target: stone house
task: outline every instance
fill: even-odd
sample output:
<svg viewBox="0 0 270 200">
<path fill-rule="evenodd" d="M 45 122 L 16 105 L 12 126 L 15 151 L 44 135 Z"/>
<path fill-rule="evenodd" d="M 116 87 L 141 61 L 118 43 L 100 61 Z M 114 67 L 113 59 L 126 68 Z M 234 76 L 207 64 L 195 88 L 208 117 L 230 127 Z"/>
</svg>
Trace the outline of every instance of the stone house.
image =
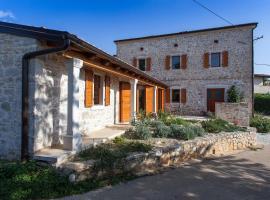
<svg viewBox="0 0 270 200">
<path fill-rule="evenodd" d="M 74 153 L 81 149 L 84 137 L 108 125 L 128 122 L 135 116 L 139 102 L 137 96 L 139 87 L 147 88 L 145 101 L 147 105 L 147 112 L 153 112 L 164 108 L 164 90 L 167 85 L 123 61 L 110 55 L 75 36 L 67 32 L 29 26 L 0 22 L 0 143 L 0 159 L 18 159 L 31 157 L 44 148 L 56 149 L 63 149 Z"/>
<path fill-rule="evenodd" d="M 155 78 L 165 82 L 170 87 L 166 91 L 166 107 L 169 111 L 180 114 L 191 115 L 203 115 L 209 111 L 215 112 L 215 102 L 222 102 L 226 101 L 226 92 L 232 85 L 236 85 L 244 95 L 244 101 L 248 103 L 249 107 L 249 112 L 252 113 L 253 103 L 253 80 L 254 76 L 253 57 L 253 30 L 257 27 L 257 22 L 237 25 L 175 33 L 162 35 L 158 35 L 118 40 L 114 41 L 117 46 L 117 57 L 124 60 Z"/>
<path fill-rule="evenodd" d="M 254 93 L 261 93 L 263 94 L 270 93 L 270 75 L 264 74 L 255 74 L 254 77 Z"/>
</svg>

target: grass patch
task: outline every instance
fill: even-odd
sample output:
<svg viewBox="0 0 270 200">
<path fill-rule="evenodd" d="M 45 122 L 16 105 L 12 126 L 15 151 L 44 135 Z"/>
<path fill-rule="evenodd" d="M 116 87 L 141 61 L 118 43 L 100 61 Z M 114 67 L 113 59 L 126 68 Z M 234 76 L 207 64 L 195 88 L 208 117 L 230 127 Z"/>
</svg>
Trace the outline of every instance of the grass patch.
<svg viewBox="0 0 270 200">
<path fill-rule="evenodd" d="M 232 124 L 224 120 L 220 119 L 211 119 L 209 120 L 200 122 L 204 130 L 209 133 L 229 132 L 240 131 L 245 131 L 246 129 L 247 128 L 240 127 Z"/>
<path fill-rule="evenodd" d="M 74 184 L 69 182 L 68 177 L 60 175 L 55 169 L 49 166 L 41 165 L 33 161 L 22 163 L 18 162 L 14 162 L 0 161 L 0 200 L 15 200 L 38 199 L 42 199 L 57 198 L 69 195 L 78 194 L 86 192 L 91 190 L 109 185 L 117 184 L 117 183 L 135 178 L 135 176 L 128 174 L 122 174 L 117 176 L 102 178 L 104 179 L 94 179 L 88 180 Z"/>
</svg>

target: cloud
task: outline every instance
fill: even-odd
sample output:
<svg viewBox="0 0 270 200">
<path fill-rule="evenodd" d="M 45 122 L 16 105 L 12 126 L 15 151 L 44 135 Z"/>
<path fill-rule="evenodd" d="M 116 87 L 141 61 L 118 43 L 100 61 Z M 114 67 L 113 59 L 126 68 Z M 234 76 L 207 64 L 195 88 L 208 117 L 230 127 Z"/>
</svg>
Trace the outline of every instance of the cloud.
<svg viewBox="0 0 270 200">
<path fill-rule="evenodd" d="M 6 11 L 0 10 L 0 19 L 14 19 L 15 17 L 13 13 L 9 11 Z"/>
</svg>

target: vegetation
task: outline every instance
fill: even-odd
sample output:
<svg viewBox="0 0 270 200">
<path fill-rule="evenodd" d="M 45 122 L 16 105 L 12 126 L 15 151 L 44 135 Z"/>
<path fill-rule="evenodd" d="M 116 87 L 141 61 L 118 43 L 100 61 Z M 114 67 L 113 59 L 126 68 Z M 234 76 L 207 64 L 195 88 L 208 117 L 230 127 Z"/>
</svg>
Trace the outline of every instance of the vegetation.
<svg viewBox="0 0 270 200">
<path fill-rule="evenodd" d="M 243 97 L 243 96 L 240 92 L 238 88 L 234 85 L 230 87 L 227 92 L 227 97 L 228 95 L 227 101 L 233 103 L 237 103 L 241 101 L 242 101 Z"/>
<path fill-rule="evenodd" d="M 170 127 L 165 125 L 166 124 L 160 123 L 155 127 L 153 136 L 157 138 L 165 138 L 171 135 L 171 131 Z"/>
<path fill-rule="evenodd" d="M 147 124 L 143 122 L 140 122 L 136 124 L 134 134 L 134 139 L 140 139 L 145 140 L 151 138 L 152 135 L 150 130 L 148 124 Z"/>
<path fill-rule="evenodd" d="M 254 108 L 256 112 L 266 115 L 270 115 L 270 94 L 255 94 L 254 104 Z"/>
<path fill-rule="evenodd" d="M 223 131 L 225 132 L 242 131 L 246 130 L 245 128 L 239 127 L 228 122 L 224 120 L 220 119 L 211 119 L 209 120 L 200 122 L 203 128 L 206 132 L 213 133 L 218 133 Z"/>
<path fill-rule="evenodd" d="M 135 178 L 132 174 L 121 174 L 116 176 L 106 177 L 102 179 L 93 179 L 80 182 L 76 184 L 70 183 L 67 176 L 60 175 L 55 169 L 49 166 L 42 165 L 37 163 L 33 161 L 21 163 L 19 162 L 14 162 L 0 161 L 0 200 L 15 200 L 38 199 L 43 199 L 56 198 L 60 197 L 74 194 L 78 194 L 101 187 L 118 183 L 122 181 L 129 180 Z"/>
<path fill-rule="evenodd" d="M 270 133 L 270 119 L 262 116 L 260 115 L 256 115 L 255 117 L 251 119 L 250 125 L 251 127 L 255 127 L 256 128 L 258 132 L 263 133 Z"/>
<path fill-rule="evenodd" d="M 195 137 L 204 135 L 204 128 L 203 130 L 200 126 L 194 125 L 184 126 L 173 124 L 169 127 L 171 128 L 171 133 L 170 137 L 179 139 L 183 140 L 187 140 L 194 139 Z"/>
</svg>

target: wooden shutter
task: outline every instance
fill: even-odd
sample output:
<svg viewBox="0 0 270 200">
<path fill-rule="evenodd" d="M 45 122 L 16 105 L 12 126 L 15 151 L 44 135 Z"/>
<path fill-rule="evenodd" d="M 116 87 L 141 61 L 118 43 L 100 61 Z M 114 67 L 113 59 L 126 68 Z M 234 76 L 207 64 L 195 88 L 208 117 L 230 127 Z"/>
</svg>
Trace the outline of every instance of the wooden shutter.
<svg viewBox="0 0 270 200">
<path fill-rule="evenodd" d="M 223 51 L 222 54 L 222 65 L 223 67 L 227 67 L 228 65 L 228 51 Z"/>
<path fill-rule="evenodd" d="M 105 106 L 109 106 L 110 104 L 110 77 L 109 76 L 105 76 Z"/>
<path fill-rule="evenodd" d="M 150 113 L 153 112 L 153 108 L 154 92 L 154 87 L 150 86 L 146 86 L 146 113 Z"/>
<path fill-rule="evenodd" d="M 185 54 L 181 56 L 181 67 L 182 69 L 186 69 L 187 67 L 187 55 Z"/>
<path fill-rule="evenodd" d="M 209 53 L 204 53 L 203 60 L 203 64 L 204 68 L 209 68 Z"/>
<path fill-rule="evenodd" d="M 166 89 L 165 94 L 166 92 L 166 103 L 170 103 L 170 89 L 168 89 L 170 88 Z"/>
<path fill-rule="evenodd" d="M 170 56 L 166 56 L 165 61 L 165 69 L 168 70 L 170 69 L 170 61 L 171 57 Z"/>
<path fill-rule="evenodd" d="M 151 71 L 151 66 L 152 64 L 151 59 L 149 56 L 146 60 L 146 71 Z"/>
<path fill-rule="evenodd" d="M 185 104 L 187 100 L 187 98 L 186 89 L 182 88 L 181 91 L 181 103 L 184 103 Z"/>
<path fill-rule="evenodd" d="M 85 70 L 85 107 L 88 107 L 86 108 L 92 107 L 93 103 L 93 72 L 88 70 Z"/>
<path fill-rule="evenodd" d="M 134 67 L 138 67 L 137 64 L 137 58 L 135 56 L 133 59 L 133 65 Z"/>
<path fill-rule="evenodd" d="M 162 111 L 164 111 L 165 105 L 165 97 L 164 90 L 163 88 L 161 93 L 162 97 L 162 107 L 161 105 L 162 109 L 161 107 Z"/>
</svg>

